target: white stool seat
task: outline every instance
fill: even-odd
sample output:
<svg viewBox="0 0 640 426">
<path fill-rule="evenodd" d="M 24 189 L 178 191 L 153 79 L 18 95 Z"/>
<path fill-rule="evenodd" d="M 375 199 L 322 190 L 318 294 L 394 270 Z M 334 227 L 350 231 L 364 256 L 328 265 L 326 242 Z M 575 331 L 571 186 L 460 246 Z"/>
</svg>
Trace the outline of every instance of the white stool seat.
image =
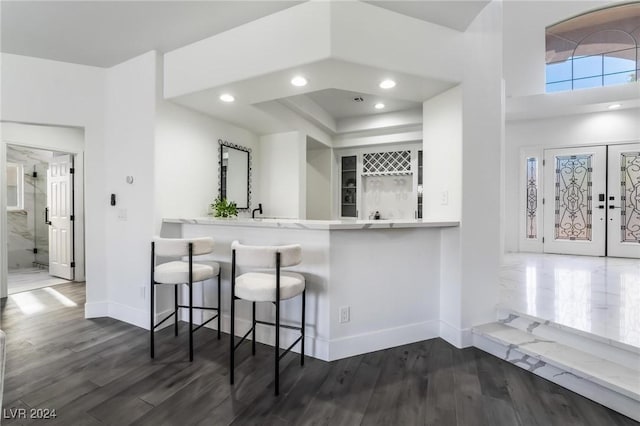
<svg viewBox="0 0 640 426">
<path fill-rule="evenodd" d="M 235 293 L 236 297 L 246 300 L 258 302 L 272 302 L 276 301 L 276 275 L 273 273 L 249 272 L 236 277 L 235 286 Z M 293 272 L 286 272 L 282 271 L 280 277 L 280 299 L 283 300 L 292 298 L 302 293 L 305 288 L 305 279 L 303 275 Z"/>
<path fill-rule="evenodd" d="M 172 261 L 158 265 L 155 269 L 155 281 L 159 284 L 174 284 L 189 283 L 189 263 L 182 261 Z M 220 267 L 218 263 L 214 262 L 210 262 L 207 265 L 203 264 L 193 263 L 193 282 L 198 282 L 213 278 L 219 274 Z"/>
</svg>

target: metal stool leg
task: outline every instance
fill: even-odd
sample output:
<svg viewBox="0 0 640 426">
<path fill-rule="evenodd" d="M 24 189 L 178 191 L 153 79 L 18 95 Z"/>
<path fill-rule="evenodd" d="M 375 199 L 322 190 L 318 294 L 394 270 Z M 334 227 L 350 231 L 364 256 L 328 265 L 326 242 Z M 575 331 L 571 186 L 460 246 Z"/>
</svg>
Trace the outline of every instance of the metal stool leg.
<svg viewBox="0 0 640 426">
<path fill-rule="evenodd" d="M 252 302 L 252 355 L 255 355 L 256 351 L 256 301 Z"/>
<path fill-rule="evenodd" d="M 154 321 L 154 286 L 155 278 L 154 274 L 155 270 L 155 242 L 151 242 L 151 269 L 150 292 L 150 352 L 150 356 L 153 360 L 154 356 L 154 330 L 155 326 Z"/>
<path fill-rule="evenodd" d="M 192 293 L 193 286 L 191 282 L 189 285 L 189 358 L 190 362 L 193 361 L 193 291 Z"/>
<path fill-rule="evenodd" d="M 221 306 L 221 279 L 220 272 L 219 270 L 218 277 L 218 285 L 217 294 L 218 298 L 217 315 L 218 315 L 217 320 L 217 337 L 219 341 L 221 338 L 221 313 L 222 315 Z"/>
<path fill-rule="evenodd" d="M 278 396 L 279 394 L 279 361 L 280 357 L 279 354 L 280 332 L 280 255 L 279 251 L 276 255 L 276 300 L 275 307 L 276 305 L 275 322 L 275 395 Z"/>
<path fill-rule="evenodd" d="M 154 289 L 155 285 L 151 281 L 150 300 L 150 356 L 153 360 L 155 354 L 154 351 L 154 326 L 155 328 L 154 321 Z"/>
<path fill-rule="evenodd" d="M 279 337 L 280 331 L 280 317 L 279 298 L 276 303 L 276 310 L 275 333 L 275 395 L 278 396 L 279 394 L 279 349 L 280 335 Z"/>
<path fill-rule="evenodd" d="M 230 384 L 234 384 L 234 363 L 235 341 L 235 332 L 234 328 L 235 318 L 235 272 L 236 254 L 235 250 L 232 250 L 232 260 L 231 283 L 231 295 L 230 318 L 230 337 L 229 335 L 230 343 L 230 370 L 229 374 L 230 378 Z"/>
<path fill-rule="evenodd" d="M 174 322 L 174 335 L 178 337 L 178 289 L 178 285 L 174 285 L 174 311 L 175 315 Z"/>
<path fill-rule="evenodd" d="M 300 364 L 302 366 L 304 366 L 304 358 L 305 336 L 305 316 L 306 294 L 306 289 L 304 289 L 302 295 L 302 315 L 301 334 L 302 338 L 301 341 Z"/>
</svg>

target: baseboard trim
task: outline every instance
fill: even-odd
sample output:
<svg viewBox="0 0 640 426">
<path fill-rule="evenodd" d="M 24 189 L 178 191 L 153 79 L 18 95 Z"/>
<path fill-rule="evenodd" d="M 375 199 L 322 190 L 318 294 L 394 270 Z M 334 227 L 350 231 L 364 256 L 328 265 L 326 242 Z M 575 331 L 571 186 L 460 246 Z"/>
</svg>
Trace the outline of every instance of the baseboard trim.
<svg viewBox="0 0 640 426">
<path fill-rule="evenodd" d="M 85 318 L 94 318 L 105 317 L 109 316 L 109 302 L 103 301 L 105 302 L 99 302 L 85 303 Z"/>
<path fill-rule="evenodd" d="M 405 325 L 398 327 L 391 328 L 330 340 L 329 345 L 329 360 L 332 361 L 352 356 L 417 342 L 434 338 L 439 337 L 439 332 L 438 319 L 429 321 Z"/>
<path fill-rule="evenodd" d="M 109 302 L 109 317 L 149 330 L 149 312 L 147 311 L 134 308 L 115 302 Z"/>
<path fill-rule="evenodd" d="M 308 329 L 305 338 L 305 351 L 306 355 L 326 361 L 332 361 L 344 358 L 435 338 L 440 337 L 456 347 L 461 348 L 472 346 L 473 341 L 471 329 L 459 329 L 441 320 L 432 320 L 423 322 L 399 326 L 330 340 L 310 334 Z M 85 318 L 91 318 L 107 316 L 149 330 L 149 312 L 133 308 L 114 302 L 85 303 Z M 273 327 L 258 325 L 256 332 L 256 341 L 268 345 L 273 345 L 274 337 L 274 331 Z M 287 348 L 299 335 L 297 331 L 282 328 L 281 333 L 281 348 Z M 251 320 L 236 318 L 236 336 L 241 337 L 250 328 Z M 230 329 L 230 320 L 228 315 L 223 314 L 221 323 L 222 331 L 228 333 Z M 156 314 L 156 323 L 169 314 L 172 310 L 166 310 Z M 218 322 L 214 320 L 205 326 L 216 331 Z M 201 318 L 194 318 L 194 324 L 201 324 Z M 295 345 L 291 352 L 299 352 L 299 345 Z M 162 328 L 171 325 L 173 321 L 167 321 Z"/>
<path fill-rule="evenodd" d="M 468 347 L 473 346 L 473 337 L 472 332 L 470 328 L 466 329 L 460 329 L 450 324 L 445 321 L 440 320 L 439 332 L 439 336 L 443 339 L 457 348 L 461 349 Z"/>
</svg>

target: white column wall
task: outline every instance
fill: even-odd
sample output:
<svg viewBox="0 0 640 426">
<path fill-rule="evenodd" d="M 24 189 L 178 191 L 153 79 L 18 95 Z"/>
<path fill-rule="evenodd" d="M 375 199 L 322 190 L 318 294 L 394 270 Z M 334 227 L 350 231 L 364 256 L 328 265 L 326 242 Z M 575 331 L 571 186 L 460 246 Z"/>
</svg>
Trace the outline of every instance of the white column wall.
<svg viewBox="0 0 640 426">
<path fill-rule="evenodd" d="M 255 201 L 263 203 L 263 216 L 283 218 L 304 218 L 306 214 L 306 135 L 300 132 L 288 132 L 260 136 L 260 147 L 261 155 L 259 160 L 260 168 L 260 175 L 261 199 Z"/>
<path fill-rule="evenodd" d="M 464 76 L 462 87 L 462 162 L 461 224 L 459 229 L 443 230 L 440 295 L 441 336 L 456 346 L 465 347 L 471 345 L 470 328 L 475 325 L 495 320 L 495 307 L 498 300 L 497 288 L 501 241 L 500 215 L 502 211 L 501 176 L 504 127 L 504 97 L 502 87 L 502 2 L 492 2 L 484 8 L 465 33 L 466 45 Z"/>
<path fill-rule="evenodd" d="M 463 121 L 462 110 L 462 87 L 457 86 L 423 103 L 423 218 L 431 220 L 460 220 L 462 195 L 462 125 Z"/>
<path fill-rule="evenodd" d="M 461 267 L 462 275 L 461 328 L 465 334 L 471 326 L 495 320 L 495 308 L 498 301 L 498 273 L 501 254 L 501 215 L 502 211 L 501 172 L 504 147 L 504 97 L 502 73 L 502 2 L 491 2 L 474 21 L 465 34 L 467 38 L 467 50 L 463 89 L 463 180 L 461 238 Z M 465 346 L 471 343 L 462 339 Z"/>
<path fill-rule="evenodd" d="M 147 291 L 149 280 L 149 264 L 150 242 L 154 232 L 154 155 L 156 107 L 155 90 L 156 52 L 149 52 L 107 70 L 105 113 L 105 157 L 109 161 L 106 169 L 107 191 L 100 201 L 100 207 L 107 212 L 105 228 L 108 237 L 105 241 L 108 291 L 108 306 L 102 308 L 101 316 L 105 315 L 144 327 L 148 326 L 148 306 Z M 116 193 L 116 206 L 109 206 L 109 196 Z M 126 176 L 134 176 L 133 184 L 126 183 Z"/>
<path fill-rule="evenodd" d="M 5 121 L 79 127 L 84 129 L 85 192 L 86 290 L 87 304 L 107 301 L 106 241 L 107 237 L 105 230 L 106 210 L 103 206 L 106 201 L 106 172 L 104 126 L 104 88 L 106 73 L 105 69 L 1 53 L 1 72 L 0 119 Z M 6 235 L 4 225 L 0 231 L 0 279 L 6 284 Z M 0 222 L 6 221 L 6 208 L 0 208 Z M 0 166 L 4 167 L 5 149 L 0 149 Z M 4 189 L 0 189 L 1 204 L 5 203 Z M 85 313 L 90 316 L 89 308 Z"/>
<path fill-rule="evenodd" d="M 306 154 L 307 158 L 306 169 L 306 219 L 323 220 L 330 220 L 332 217 L 332 166 L 332 148 L 321 148 L 307 149 Z"/>
</svg>

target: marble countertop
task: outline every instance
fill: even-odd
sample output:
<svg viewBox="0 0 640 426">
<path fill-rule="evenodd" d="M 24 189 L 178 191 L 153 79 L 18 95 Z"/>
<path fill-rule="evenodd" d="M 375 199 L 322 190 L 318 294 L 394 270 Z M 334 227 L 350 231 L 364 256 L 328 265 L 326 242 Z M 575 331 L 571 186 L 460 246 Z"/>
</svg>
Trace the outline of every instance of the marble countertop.
<svg viewBox="0 0 640 426">
<path fill-rule="evenodd" d="M 456 221 L 435 221 L 418 219 L 414 220 L 313 220 L 287 219 L 261 218 L 252 219 L 250 218 L 224 218 L 201 217 L 197 218 L 163 218 L 164 223 L 196 224 L 205 225 L 250 227 L 280 228 L 291 229 L 326 230 L 380 229 L 416 228 L 431 227 L 454 227 L 460 224 Z"/>
</svg>

